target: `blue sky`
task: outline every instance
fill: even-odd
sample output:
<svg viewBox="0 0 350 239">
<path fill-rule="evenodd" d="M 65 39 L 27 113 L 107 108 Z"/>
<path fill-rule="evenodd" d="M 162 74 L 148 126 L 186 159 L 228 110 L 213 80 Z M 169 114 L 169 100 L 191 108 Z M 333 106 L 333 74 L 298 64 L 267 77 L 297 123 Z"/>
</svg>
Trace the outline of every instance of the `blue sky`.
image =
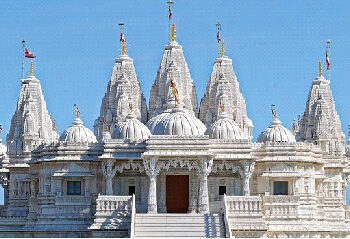
<svg viewBox="0 0 350 239">
<path fill-rule="evenodd" d="M 219 20 L 222 24 L 222 36 L 225 41 L 227 55 L 232 58 L 242 93 L 246 100 L 248 113 L 255 126 L 254 133 L 255 138 L 270 122 L 270 104 L 275 104 L 280 118 L 284 125 L 290 127 L 293 118 L 304 111 L 306 99 L 311 82 L 317 75 L 318 60 L 324 61 L 326 39 L 332 40 L 331 58 L 332 66 L 331 78 L 333 94 L 344 132 L 350 119 L 350 108 L 347 104 L 350 100 L 350 85 L 348 81 L 350 74 L 350 5 L 348 1 L 333 1 L 299 0 L 289 1 L 267 0 L 217 0 L 213 1 L 205 0 L 175 0 L 173 16 L 177 29 L 177 40 L 183 47 L 185 56 L 200 99 L 203 95 L 217 51 L 215 23 Z M 0 103 L 0 123 L 4 125 L 3 140 L 9 129 L 11 117 L 14 111 L 20 87 L 21 65 L 21 39 L 26 39 L 29 49 L 37 55 L 35 62 L 35 74 L 41 81 L 48 108 L 53 115 L 61 132 L 72 123 L 73 115 L 73 104 L 77 103 L 80 107 L 84 124 L 91 128 L 99 112 L 100 104 L 108 82 L 115 59 L 119 54 L 119 34 L 118 23 L 122 20 L 125 24 L 128 46 L 128 54 L 133 58 L 142 89 L 148 101 L 151 86 L 154 81 L 168 35 L 167 8 L 166 1 L 152 0 L 104 0 L 96 1 L 76 0 L 72 1 L 13 0 L 3 2 L 0 6 L 0 70 L 1 74 Z"/>
</svg>

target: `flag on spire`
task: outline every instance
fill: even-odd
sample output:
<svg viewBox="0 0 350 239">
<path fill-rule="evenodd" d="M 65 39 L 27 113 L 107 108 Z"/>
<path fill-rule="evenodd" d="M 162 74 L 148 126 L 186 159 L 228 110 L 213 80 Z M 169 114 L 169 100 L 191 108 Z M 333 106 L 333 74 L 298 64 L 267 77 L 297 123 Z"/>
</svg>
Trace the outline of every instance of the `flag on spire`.
<svg viewBox="0 0 350 239">
<path fill-rule="evenodd" d="M 171 7 L 169 4 L 169 8 L 168 12 L 169 10 L 169 16 L 168 14 L 169 20 L 170 21 L 171 21 L 172 13 Z"/>
<path fill-rule="evenodd" d="M 26 48 L 25 48 L 24 52 L 24 56 L 27 58 L 35 58 L 36 56 Z"/>
<path fill-rule="evenodd" d="M 327 46 L 326 56 L 326 60 L 327 70 L 330 70 L 330 59 L 329 50 Z"/>
<path fill-rule="evenodd" d="M 125 37 L 123 32 L 121 32 L 120 35 L 120 41 L 121 43 L 125 42 Z"/>
<path fill-rule="evenodd" d="M 218 44 L 221 40 L 221 35 L 219 30 L 217 33 L 217 38 Z"/>
</svg>

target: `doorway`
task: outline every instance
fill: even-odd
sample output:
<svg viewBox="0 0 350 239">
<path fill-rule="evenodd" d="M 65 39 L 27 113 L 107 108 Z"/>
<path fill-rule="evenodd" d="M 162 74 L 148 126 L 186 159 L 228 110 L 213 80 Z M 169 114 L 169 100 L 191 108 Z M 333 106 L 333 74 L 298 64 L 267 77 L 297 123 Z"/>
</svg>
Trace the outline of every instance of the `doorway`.
<svg viewBox="0 0 350 239">
<path fill-rule="evenodd" d="M 167 212 L 170 213 L 186 213 L 188 212 L 189 202 L 189 175 L 166 175 L 166 204 Z"/>
</svg>

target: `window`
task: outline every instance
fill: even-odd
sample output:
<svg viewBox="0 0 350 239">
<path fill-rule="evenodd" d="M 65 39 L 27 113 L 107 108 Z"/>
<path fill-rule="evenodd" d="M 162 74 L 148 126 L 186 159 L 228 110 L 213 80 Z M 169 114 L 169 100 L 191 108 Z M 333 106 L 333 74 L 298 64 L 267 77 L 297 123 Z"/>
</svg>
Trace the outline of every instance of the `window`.
<svg viewBox="0 0 350 239">
<path fill-rule="evenodd" d="M 135 194 L 135 186 L 129 186 L 129 191 L 128 195 L 133 196 L 131 195 Z"/>
<path fill-rule="evenodd" d="M 68 181 L 67 184 L 67 195 L 81 195 L 81 182 L 79 181 Z"/>
<path fill-rule="evenodd" d="M 273 188 L 274 195 L 288 195 L 288 182 L 286 181 L 274 181 Z"/>
<path fill-rule="evenodd" d="M 219 186 L 219 195 L 223 195 L 226 194 L 226 186 Z"/>
</svg>

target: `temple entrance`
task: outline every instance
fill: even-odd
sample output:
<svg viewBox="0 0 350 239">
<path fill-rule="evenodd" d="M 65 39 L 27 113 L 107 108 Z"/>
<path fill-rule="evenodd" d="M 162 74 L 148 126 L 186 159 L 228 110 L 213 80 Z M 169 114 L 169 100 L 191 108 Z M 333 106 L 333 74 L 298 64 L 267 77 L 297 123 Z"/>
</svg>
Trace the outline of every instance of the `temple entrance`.
<svg viewBox="0 0 350 239">
<path fill-rule="evenodd" d="M 167 212 L 170 213 L 186 213 L 188 212 L 189 202 L 189 175 L 166 175 L 166 204 Z"/>
</svg>

